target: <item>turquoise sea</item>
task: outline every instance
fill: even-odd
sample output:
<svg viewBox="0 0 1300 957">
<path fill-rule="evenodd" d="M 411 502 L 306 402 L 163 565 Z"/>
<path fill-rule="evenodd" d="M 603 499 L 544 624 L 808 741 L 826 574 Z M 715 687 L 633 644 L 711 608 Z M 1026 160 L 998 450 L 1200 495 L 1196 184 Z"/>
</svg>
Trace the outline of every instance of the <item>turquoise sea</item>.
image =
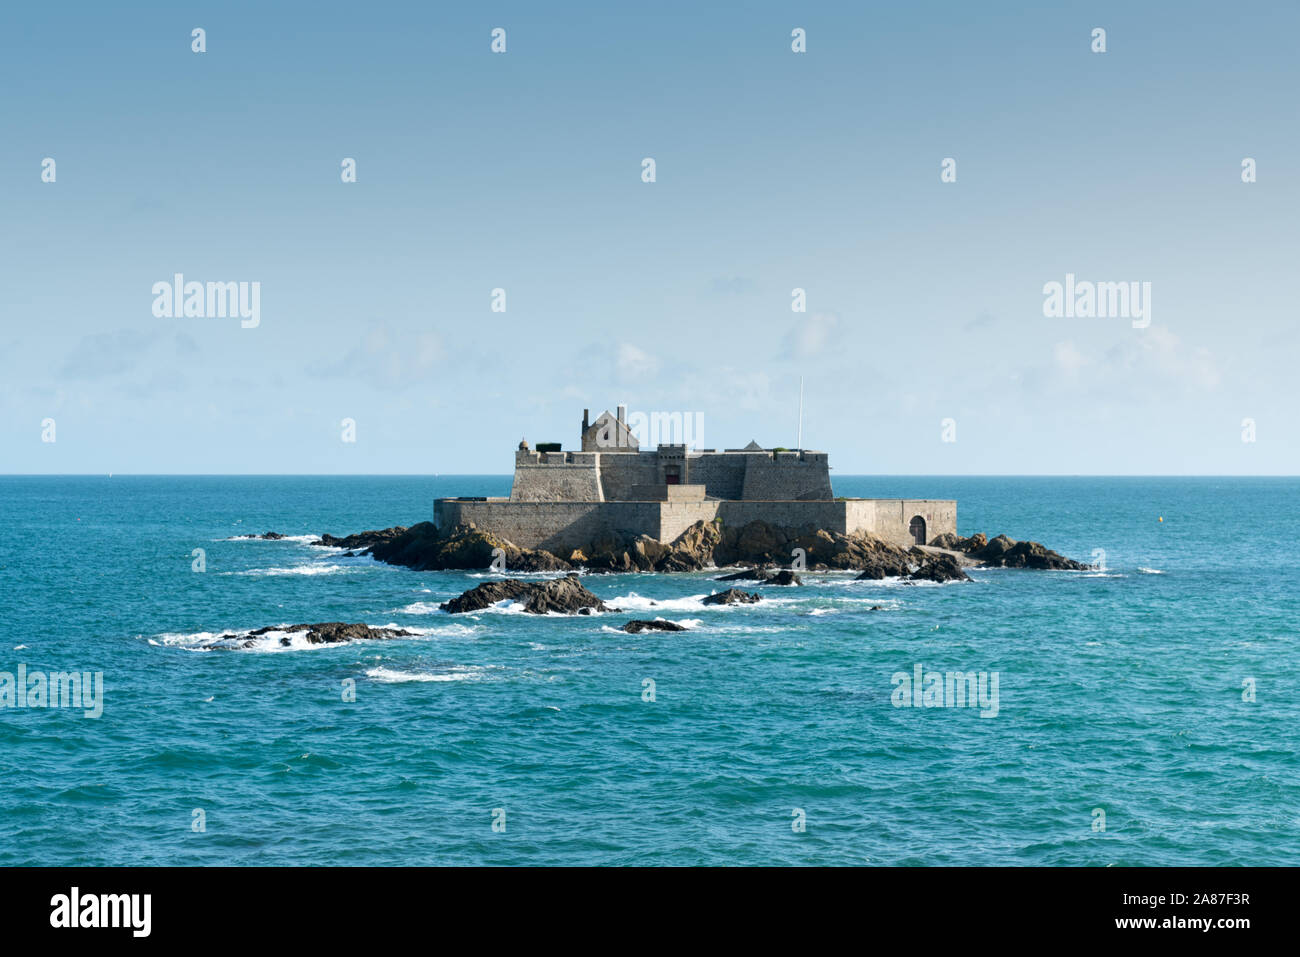
<svg viewBox="0 0 1300 957">
<path fill-rule="evenodd" d="M 1300 614 L 1300 480 L 1287 478 L 1044 478 L 838 477 L 837 495 L 957 497 L 960 532 L 1032 538 L 1076 559 L 1105 562 L 1104 572 L 975 571 L 973 584 L 913 585 L 813 574 L 755 607 L 705 608 L 698 597 L 725 587 L 704 574 L 588 576 L 590 590 L 631 610 L 597 617 L 535 617 L 503 610 L 453 618 L 436 609 L 487 574 L 414 572 L 306 544 L 321 532 L 340 534 L 430 519 L 434 496 L 507 494 L 510 477 L 0 477 L 0 671 L 103 671 L 103 717 L 62 709 L 0 708 L 0 864 L 785 864 L 1262 865 L 1300 862 Z M 329 619 L 405 626 L 420 637 L 306 649 L 198 651 L 201 640 L 226 630 Z M 999 673 L 998 715 L 983 719 L 978 709 L 895 707 L 893 674 L 925 670 Z M 629 635 L 616 630 L 628 618 L 658 616 L 689 624 L 688 632 Z M 296 537 L 282 542 L 232 539 L 270 529 Z M 207 570 L 191 570 L 201 547 Z"/>
</svg>

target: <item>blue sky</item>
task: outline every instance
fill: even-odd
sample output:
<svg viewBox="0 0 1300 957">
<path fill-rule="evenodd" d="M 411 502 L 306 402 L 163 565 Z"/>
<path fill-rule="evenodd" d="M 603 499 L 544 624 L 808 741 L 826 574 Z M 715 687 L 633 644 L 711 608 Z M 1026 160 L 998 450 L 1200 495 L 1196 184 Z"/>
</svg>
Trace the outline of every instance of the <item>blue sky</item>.
<svg viewBox="0 0 1300 957">
<path fill-rule="evenodd" d="M 401 4 L 7 4 L 0 16 L 0 203 L 6 228 L 0 232 L 0 472 L 506 473 L 519 438 L 574 444 L 583 407 L 703 413 L 706 446 L 795 445 L 799 378 L 805 377 L 804 445 L 827 450 L 839 473 L 1300 474 L 1295 275 L 1300 144 L 1295 117 L 1300 6 L 1175 3 L 865 4 Z M 151 286 L 180 272 L 189 280 L 260 282 L 261 325 L 244 330 L 237 319 L 154 317 Z M 1152 283 L 1151 326 L 1136 330 L 1126 318 L 1045 318 L 1042 285 L 1065 278 Z M 507 29 L 507 53 L 489 52 L 492 28 Z M 792 28 L 807 30 L 807 54 L 790 52 Z M 1090 52 L 1092 28 L 1107 29 L 1107 53 Z M 957 183 L 939 182 L 944 157 L 957 159 Z M 1258 161 L 1258 183 L 1241 182 L 1242 158 Z M 356 158 L 357 183 L 340 182 L 342 158 Z M 807 289 L 807 313 L 790 311 L 792 288 Z M 207 53 L 191 53 L 192 28 L 207 30 Z M 641 182 L 642 158 L 656 159 L 657 182 Z M 56 183 L 40 181 L 44 157 L 57 161 Z M 496 287 L 507 290 L 506 313 L 489 309 Z M 356 442 L 341 442 L 342 419 L 356 420 Z M 41 441 L 45 418 L 56 420 L 56 442 Z M 955 420 L 956 442 L 941 441 L 946 418 Z M 1246 418 L 1255 421 L 1256 442 L 1241 441 Z"/>
</svg>

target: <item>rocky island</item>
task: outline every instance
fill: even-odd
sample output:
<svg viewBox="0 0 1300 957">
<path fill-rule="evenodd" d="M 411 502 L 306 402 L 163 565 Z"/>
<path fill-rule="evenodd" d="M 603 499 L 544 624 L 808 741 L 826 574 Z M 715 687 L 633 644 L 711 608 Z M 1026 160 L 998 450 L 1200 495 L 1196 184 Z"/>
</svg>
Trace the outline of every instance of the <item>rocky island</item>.
<svg viewBox="0 0 1300 957">
<path fill-rule="evenodd" d="M 859 580 L 945 583 L 971 581 L 966 569 L 980 566 L 1054 570 L 1083 570 L 1090 567 L 1029 540 L 956 534 L 956 501 L 937 499 L 845 499 L 832 496 L 827 453 L 762 447 L 753 442 L 739 449 L 696 450 L 683 445 L 662 445 L 643 452 L 621 405 L 616 414 L 583 415 L 580 450 L 565 452 L 558 443 L 519 444 L 509 498 L 441 498 L 434 501 L 434 521 L 334 536 L 326 533 L 312 543 L 420 571 L 493 570 L 499 573 L 560 573 L 560 577 L 532 582 L 509 578 L 482 583 L 439 607 L 452 614 L 478 611 L 505 600 L 521 602 L 526 613 L 590 614 L 612 610 L 580 584 L 579 575 L 608 573 L 680 573 L 736 568 L 718 581 L 751 583 L 761 588 L 801 586 L 801 572 L 853 571 Z M 707 604 L 754 603 L 762 594 L 731 588 L 702 599 Z M 274 540 L 284 536 L 269 532 L 246 537 Z"/>
<path fill-rule="evenodd" d="M 353 550 L 384 562 L 423 571 L 496 569 L 515 572 L 576 572 L 590 574 L 618 572 L 691 572 L 736 566 L 745 569 L 718 579 L 794 586 L 801 582 L 791 563 L 806 571 L 859 571 L 862 579 L 965 580 L 965 568 L 982 566 L 1084 571 L 1091 566 L 1068 558 L 1034 541 L 1016 541 L 1002 534 L 991 540 L 981 533 L 963 539 L 951 534 L 938 536 L 927 546 L 903 547 L 862 532 L 850 535 L 818 528 L 784 529 L 757 519 L 738 529 L 715 522 L 697 522 L 667 544 L 641 534 L 629 542 L 608 539 L 592 542 L 562 558 L 542 549 L 522 548 L 487 531 L 468 526 L 440 530 L 430 522 L 351 534 L 343 538 L 325 535 L 311 544 Z"/>
</svg>

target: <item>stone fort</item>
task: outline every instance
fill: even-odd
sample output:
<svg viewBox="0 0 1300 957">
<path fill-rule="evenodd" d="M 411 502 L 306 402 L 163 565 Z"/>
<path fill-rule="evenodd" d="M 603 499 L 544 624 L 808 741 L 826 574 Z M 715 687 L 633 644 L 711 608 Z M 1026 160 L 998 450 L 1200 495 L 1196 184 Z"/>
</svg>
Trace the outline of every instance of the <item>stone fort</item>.
<svg viewBox="0 0 1300 957">
<path fill-rule="evenodd" d="M 764 448 L 753 442 L 739 449 L 692 449 L 685 445 L 659 444 L 654 450 L 643 450 L 627 421 L 625 405 L 612 415 L 606 410 L 592 422 L 584 409 L 579 450 L 563 451 L 558 443 L 541 443 L 534 449 L 522 440 L 516 453 L 512 491 L 508 498 L 441 498 L 434 501 L 434 523 L 439 529 L 471 524 L 523 548 L 540 548 L 561 556 L 606 539 L 630 542 L 643 533 L 666 544 L 696 522 L 720 519 L 726 525 L 742 526 L 755 519 L 790 528 L 814 527 L 844 534 L 867 532 L 899 545 L 924 544 L 943 532 L 956 532 L 955 500 L 843 498 L 833 496 L 827 452 Z"/>
</svg>

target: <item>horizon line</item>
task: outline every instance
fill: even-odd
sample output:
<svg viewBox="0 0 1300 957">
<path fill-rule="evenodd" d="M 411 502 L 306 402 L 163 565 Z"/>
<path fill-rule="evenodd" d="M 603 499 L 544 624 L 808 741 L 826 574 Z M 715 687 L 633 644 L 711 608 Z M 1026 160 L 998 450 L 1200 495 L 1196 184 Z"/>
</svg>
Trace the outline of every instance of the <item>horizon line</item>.
<svg viewBox="0 0 1300 957">
<path fill-rule="evenodd" d="M 267 473 L 183 472 L 178 473 L 132 472 L 97 472 L 42 473 L 30 472 L 0 473 L 0 478 L 38 478 L 115 477 L 184 478 L 195 477 L 268 478 L 513 478 L 513 473 L 472 472 L 460 473 L 367 473 L 363 472 L 307 473 L 279 472 Z M 1280 478 L 1300 478 L 1300 474 L 1284 473 L 1020 473 L 841 473 L 840 478 L 936 478 L 943 479 L 966 478 Z"/>
</svg>

